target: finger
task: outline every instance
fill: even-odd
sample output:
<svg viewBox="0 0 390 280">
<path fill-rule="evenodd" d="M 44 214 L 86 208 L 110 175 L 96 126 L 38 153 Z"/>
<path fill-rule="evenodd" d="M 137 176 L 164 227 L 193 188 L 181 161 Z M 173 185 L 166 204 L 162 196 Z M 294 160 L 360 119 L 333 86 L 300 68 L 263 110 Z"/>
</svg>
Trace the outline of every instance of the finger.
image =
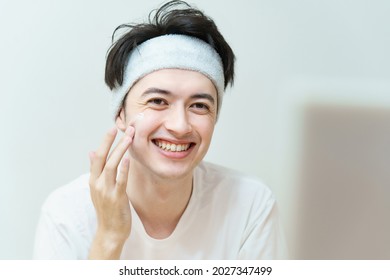
<svg viewBox="0 0 390 280">
<path fill-rule="evenodd" d="M 94 151 L 90 151 L 92 152 L 89 152 L 89 157 L 90 163 L 91 165 L 95 156 L 95 152 Z"/>
<path fill-rule="evenodd" d="M 127 129 L 124 136 L 118 144 L 111 153 L 107 161 L 103 172 L 105 172 L 107 176 L 107 180 L 112 182 L 116 181 L 117 169 L 121 160 L 132 142 L 132 141 L 134 134 L 134 128 L 130 126 Z"/>
<path fill-rule="evenodd" d="M 117 184 L 117 189 L 118 193 L 126 193 L 126 192 L 128 177 L 129 170 L 130 160 L 128 156 L 125 156 L 123 160 L 122 159 L 121 169 L 118 177 Z"/>
<path fill-rule="evenodd" d="M 134 126 L 130 126 L 132 125 L 128 126 L 124 133 L 123 137 L 122 135 L 122 140 L 119 140 L 122 141 L 126 136 L 130 136 L 133 140 L 135 132 L 133 131 L 135 130 Z M 108 161 L 110 158 L 114 153 L 115 149 L 116 149 L 118 148 L 116 147 L 113 149 L 112 150 L 111 154 L 109 154 L 106 160 L 108 163 Z M 117 147 L 121 144 L 120 143 L 119 141 Z"/>
<path fill-rule="evenodd" d="M 92 158 L 90 154 L 91 164 L 90 170 L 92 179 L 96 179 L 99 177 L 103 170 L 108 154 L 115 139 L 117 132 L 116 126 L 115 128 L 110 129 L 106 134 L 102 143 L 99 148 L 95 151 Z"/>
<path fill-rule="evenodd" d="M 91 165 L 92 167 L 92 163 L 95 157 L 95 153 L 96 152 L 93 151 L 89 152 L 90 167 Z M 94 178 L 91 177 L 92 171 L 91 171 L 89 179 L 89 183 L 91 187 L 93 185 L 95 181 Z"/>
</svg>

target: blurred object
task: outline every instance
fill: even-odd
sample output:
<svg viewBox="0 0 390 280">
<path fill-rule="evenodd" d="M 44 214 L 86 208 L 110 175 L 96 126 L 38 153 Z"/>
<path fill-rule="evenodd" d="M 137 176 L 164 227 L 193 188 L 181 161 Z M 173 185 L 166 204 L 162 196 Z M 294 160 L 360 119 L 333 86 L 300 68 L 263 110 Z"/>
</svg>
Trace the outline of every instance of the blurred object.
<svg viewBox="0 0 390 280">
<path fill-rule="evenodd" d="M 281 209 L 291 259 L 390 259 L 390 171 L 390 79 L 359 79 L 355 78 L 298 76 L 284 81 L 279 86 L 276 113 L 273 171 L 274 184 Z"/>
<path fill-rule="evenodd" d="M 301 259 L 390 259 L 390 124 L 390 108 L 339 105 L 313 104 L 307 106 L 303 111 L 303 140 L 300 177 L 298 181 L 296 205 L 296 245 L 294 258 Z"/>
</svg>

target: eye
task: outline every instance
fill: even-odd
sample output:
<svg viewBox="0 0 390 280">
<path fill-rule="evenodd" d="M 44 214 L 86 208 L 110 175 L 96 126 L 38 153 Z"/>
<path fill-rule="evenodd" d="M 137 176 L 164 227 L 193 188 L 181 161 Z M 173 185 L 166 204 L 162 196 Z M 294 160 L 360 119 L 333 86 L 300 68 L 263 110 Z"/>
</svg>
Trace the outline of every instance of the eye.
<svg viewBox="0 0 390 280">
<path fill-rule="evenodd" d="M 161 106 L 169 104 L 163 99 L 159 98 L 153 98 L 149 100 L 148 101 L 147 103 L 151 105 L 157 106 Z"/>
<path fill-rule="evenodd" d="M 210 109 L 210 108 L 207 104 L 201 103 L 195 103 L 191 105 L 191 107 L 197 110 L 202 111 L 209 111 Z"/>
</svg>

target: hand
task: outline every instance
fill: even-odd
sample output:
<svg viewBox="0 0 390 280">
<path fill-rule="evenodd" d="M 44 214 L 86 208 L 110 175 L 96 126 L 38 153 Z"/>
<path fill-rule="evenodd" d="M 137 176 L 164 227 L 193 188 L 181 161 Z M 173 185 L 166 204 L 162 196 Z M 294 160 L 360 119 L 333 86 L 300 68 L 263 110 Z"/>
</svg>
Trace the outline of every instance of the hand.
<svg viewBox="0 0 390 280">
<path fill-rule="evenodd" d="M 91 166 L 89 183 L 92 200 L 96 211 L 98 224 L 96 236 L 92 245 L 90 254 L 90 258 L 119 258 L 124 243 L 130 234 L 131 230 L 131 215 L 129 201 L 126 191 L 129 168 L 129 160 L 126 156 L 123 160 L 118 174 L 118 167 L 122 159 L 132 142 L 134 134 L 134 127 L 129 126 L 126 131 L 123 137 L 109 156 L 109 152 L 117 134 L 117 129 L 112 129 L 107 133 L 103 142 L 96 152 L 90 152 L 90 158 Z"/>
</svg>

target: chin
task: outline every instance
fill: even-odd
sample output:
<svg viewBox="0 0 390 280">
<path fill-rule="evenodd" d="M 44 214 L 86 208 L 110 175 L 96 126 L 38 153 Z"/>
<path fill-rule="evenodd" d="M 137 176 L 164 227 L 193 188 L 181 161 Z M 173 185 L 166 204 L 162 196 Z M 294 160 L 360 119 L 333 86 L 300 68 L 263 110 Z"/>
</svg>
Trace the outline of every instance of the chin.
<svg viewBox="0 0 390 280">
<path fill-rule="evenodd" d="M 187 167 L 181 166 L 173 166 L 169 165 L 171 166 L 166 166 L 163 168 L 152 169 L 152 172 L 156 175 L 162 179 L 167 180 L 174 180 L 183 179 L 189 176 L 192 176 L 193 170 L 194 168 Z"/>
</svg>

